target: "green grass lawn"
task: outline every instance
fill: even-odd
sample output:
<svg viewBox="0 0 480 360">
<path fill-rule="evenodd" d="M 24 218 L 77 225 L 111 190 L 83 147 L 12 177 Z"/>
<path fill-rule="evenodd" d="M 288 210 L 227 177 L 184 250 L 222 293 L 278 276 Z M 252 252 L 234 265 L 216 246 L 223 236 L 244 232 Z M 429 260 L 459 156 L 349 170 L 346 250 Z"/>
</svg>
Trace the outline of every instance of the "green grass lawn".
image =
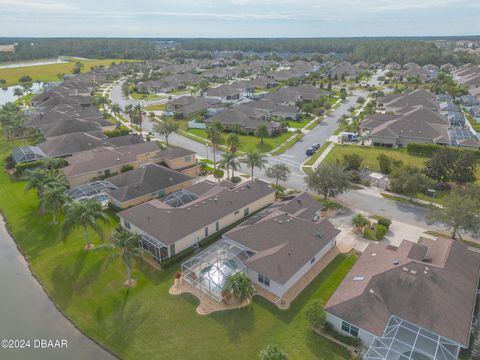
<svg viewBox="0 0 480 360">
<path fill-rule="evenodd" d="M 130 97 L 135 100 L 144 100 L 148 101 L 152 100 L 156 100 L 161 99 L 166 97 L 154 94 L 144 94 L 133 91 L 130 93 Z"/>
<path fill-rule="evenodd" d="M 267 152 L 272 150 L 287 140 L 292 134 L 291 132 L 284 132 L 279 135 L 274 137 L 264 138 L 264 142 L 262 145 L 258 137 L 250 135 L 239 135 L 240 143 L 239 150 L 243 152 L 253 151 L 256 150 L 262 152 Z M 205 129 L 188 129 L 188 133 L 189 132 L 196 135 L 206 139 L 207 137 Z M 222 138 L 221 145 L 226 145 L 226 140 L 228 136 L 228 133 L 223 133 Z"/>
<path fill-rule="evenodd" d="M 300 121 L 290 120 L 288 121 L 289 127 L 292 128 L 300 129 L 306 126 L 309 122 L 313 120 L 313 117 L 311 116 L 306 116 L 301 120 Z"/>
<path fill-rule="evenodd" d="M 29 75 L 33 81 L 40 81 L 44 82 L 59 81 L 57 74 L 71 74 L 76 61 L 64 63 L 44 65 L 40 65 L 24 67 L 10 68 L 0 69 L 0 79 L 6 79 L 6 85 L 1 86 L 9 86 L 19 84 L 19 78 Z M 88 72 L 94 66 L 101 66 L 99 65 L 107 66 L 111 65 L 112 61 L 118 62 L 125 61 L 120 59 L 105 59 L 103 60 L 81 60 L 80 62 L 84 64 L 82 72 Z"/>
<path fill-rule="evenodd" d="M 336 144 L 324 160 L 328 162 L 337 161 L 343 161 L 343 155 L 350 154 L 359 154 L 363 159 L 362 167 L 368 166 L 372 171 L 379 171 L 379 164 L 377 158 L 382 153 L 401 161 L 405 164 L 412 165 L 421 168 L 423 167 L 424 163 L 428 158 L 424 157 L 414 156 L 407 153 L 406 149 L 393 149 L 372 147 L 368 146 L 350 145 L 344 145 Z"/>
<path fill-rule="evenodd" d="M 166 104 L 157 104 L 159 105 L 154 105 L 146 106 L 145 109 L 147 111 L 165 111 L 166 107 Z"/>
<path fill-rule="evenodd" d="M 34 192 L 24 193 L 24 183 L 11 180 L 6 172 L 0 171 L 0 207 L 7 220 L 9 229 L 31 265 L 31 269 L 59 308 L 83 331 L 124 359 L 222 360 L 227 357 L 233 360 L 247 360 L 256 359 L 260 350 L 269 344 L 276 343 L 289 354 L 289 359 L 341 360 L 347 358 L 348 354 L 343 348 L 329 342 L 310 331 L 305 314 L 307 307 L 316 299 L 327 301 L 357 260 L 355 255 L 338 255 L 296 300 L 288 311 L 281 311 L 264 299 L 256 297 L 247 308 L 204 316 L 196 315 L 197 299 L 190 295 L 173 296 L 167 293 L 179 268 L 175 266 L 166 271 L 157 271 L 139 260 L 134 267 L 133 276 L 138 281 L 137 288 L 127 290 L 122 285 L 126 277 L 123 265 L 119 262 L 113 262 L 107 269 L 104 265 L 105 254 L 98 252 L 85 252 L 82 231 L 75 231 L 65 243 L 60 240 L 59 226 L 50 225 L 50 217 L 40 215 L 37 209 L 37 200 Z M 0 164 L 3 168 L 5 157 L 21 142 L 7 142 L 2 138 L 0 142 Z M 110 223 L 103 228 L 107 235 L 119 221 L 112 215 Z M 101 241 L 93 236 L 93 242 L 97 244 Z"/>
<path fill-rule="evenodd" d="M 320 148 L 306 161 L 305 161 L 304 165 L 311 166 L 316 162 L 316 161 L 322 154 L 330 144 L 329 140 L 328 142 L 327 140 L 326 142 L 322 144 Z"/>
</svg>

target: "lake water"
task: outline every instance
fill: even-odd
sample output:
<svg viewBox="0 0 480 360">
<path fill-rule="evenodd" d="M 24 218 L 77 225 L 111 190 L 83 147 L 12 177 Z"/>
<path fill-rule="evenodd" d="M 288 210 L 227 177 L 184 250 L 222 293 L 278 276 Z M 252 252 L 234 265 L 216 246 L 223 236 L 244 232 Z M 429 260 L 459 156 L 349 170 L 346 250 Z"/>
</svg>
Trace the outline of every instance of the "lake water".
<svg viewBox="0 0 480 360">
<path fill-rule="evenodd" d="M 0 217 L 0 344 L 3 339 L 30 339 L 33 348 L 35 339 L 58 340 L 66 339 L 68 349 L 3 349 L 0 345 L 0 359 L 5 360 L 115 360 L 116 358 L 92 341 L 73 326 L 55 307 L 36 280 L 31 274 L 25 260 L 16 247 L 15 243 L 6 230 L 3 218 Z"/>
<path fill-rule="evenodd" d="M 66 63 L 69 61 L 61 60 L 60 58 L 58 59 L 34 61 L 16 62 L 18 63 L 10 63 L 2 65 L 0 63 L 0 69 L 14 68 L 21 67 L 25 67 L 42 65 L 57 64 Z"/>
<path fill-rule="evenodd" d="M 15 88 L 21 88 L 21 86 L 17 85 L 16 86 L 12 86 L 5 88 L 0 88 L 0 106 L 1 106 L 8 102 L 14 102 L 18 97 L 14 95 L 14 92 Z M 41 84 L 37 83 L 33 83 L 32 86 L 32 92 L 37 93 L 41 92 L 42 88 L 43 88 Z"/>
</svg>

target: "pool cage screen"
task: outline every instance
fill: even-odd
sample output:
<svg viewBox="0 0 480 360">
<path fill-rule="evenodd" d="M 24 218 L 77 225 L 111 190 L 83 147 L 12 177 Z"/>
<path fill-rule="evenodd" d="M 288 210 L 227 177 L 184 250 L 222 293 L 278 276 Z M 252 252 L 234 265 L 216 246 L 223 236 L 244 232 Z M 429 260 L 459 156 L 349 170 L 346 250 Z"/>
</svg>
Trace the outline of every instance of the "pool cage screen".
<svg viewBox="0 0 480 360">
<path fill-rule="evenodd" d="M 194 256 L 182 264 L 182 279 L 191 285 L 213 298 L 218 302 L 222 301 L 222 297 L 221 293 L 226 279 L 229 275 L 239 271 L 244 272 L 246 271 L 243 261 L 248 258 L 247 252 L 236 245 L 225 240 L 220 241 Z"/>
<path fill-rule="evenodd" d="M 459 346 L 455 343 L 447 339 L 415 325 L 396 316 L 392 316 L 389 321 L 382 337 L 376 337 L 372 342 L 363 360 L 458 360 Z"/>
<path fill-rule="evenodd" d="M 96 181 L 85 184 L 80 185 L 72 189 L 65 192 L 65 194 L 73 200 L 77 201 L 94 197 L 98 198 L 102 196 L 107 194 L 109 190 L 114 190 L 119 188 L 108 181 L 102 180 L 104 181 Z"/>
<path fill-rule="evenodd" d="M 15 148 L 12 152 L 12 156 L 14 160 L 17 164 L 30 162 L 38 160 L 41 160 L 46 158 L 46 156 L 42 150 L 38 147 L 34 146 L 23 146 L 25 147 L 21 147 Z"/>
</svg>

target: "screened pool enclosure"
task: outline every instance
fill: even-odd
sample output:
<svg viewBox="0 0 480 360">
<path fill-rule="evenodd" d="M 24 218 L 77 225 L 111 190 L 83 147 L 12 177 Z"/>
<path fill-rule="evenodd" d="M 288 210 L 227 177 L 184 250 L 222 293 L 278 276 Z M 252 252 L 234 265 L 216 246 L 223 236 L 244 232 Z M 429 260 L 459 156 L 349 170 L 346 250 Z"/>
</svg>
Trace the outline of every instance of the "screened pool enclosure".
<svg viewBox="0 0 480 360">
<path fill-rule="evenodd" d="M 182 274 L 183 280 L 187 282 L 191 285 L 220 302 L 222 298 L 221 292 L 226 279 L 229 275 L 239 271 L 245 272 L 245 267 L 243 262 L 248 256 L 245 250 L 225 240 L 221 240 L 183 263 L 182 266 Z"/>
<path fill-rule="evenodd" d="M 378 337 L 373 340 L 363 360 L 458 360 L 459 346 L 455 343 L 447 339 L 395 316 L 392 316 L 389 321 L 382 337 Z"/>
<path fill-rule="evenodd" d="M 74 201 L 77 201 L 85 199 L 94 198 L 98 199 L 103 205 L 108 205 L 108 196 L 107 194 L 109 190 L 114 190 L 119 188 L 108 181 L 102 180 L 104 181 L 96 181 L 85 184 L 83 184 L 66 191 L 65 194 L 69 197 Z"/>
<path fill-rule="evenodd" d="M 25 163 L 44 159 L 47 157 L 44 153 L 39 147 L 35 146 L 25 146 L 16 148 L 12 152 L 12 156 L 16 164 Z"/>
</svg>

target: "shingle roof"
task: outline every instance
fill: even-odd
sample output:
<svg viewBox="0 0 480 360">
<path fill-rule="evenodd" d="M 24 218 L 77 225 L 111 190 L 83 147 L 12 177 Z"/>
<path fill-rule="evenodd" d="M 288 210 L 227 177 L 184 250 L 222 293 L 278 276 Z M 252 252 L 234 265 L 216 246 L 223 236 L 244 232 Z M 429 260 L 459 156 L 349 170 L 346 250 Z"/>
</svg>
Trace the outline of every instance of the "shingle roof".
<svg viewBox="0 0 480 360">
<path fill-rule="evenodd" d="M 191 177 L 159 165 L 153 164 L 149 164 L 140 168 L 131 170 L 126 172 L 109 178 L 108 181 L 118 187 L 118 189 L 112 190 L 109 193 L 112 197 L 122 202 L 134 199 L 144 195 L 151 194 L 170 187 L 184 183 L 192 179 Z"/>
<path fill-rule="evenodd" d="M 169 207 L 158 200 L 154 200 L 120 212 L 118 216 L 128 221 L 135 226 L 166 245 L 172 244 L 186 236 L 205 227 L 226 216 L 235 212 L 262 198 L 274 193 L 274 189 L 268 184 L 262 181 L 256 180 L 238 186 L 232 189 L 217 185 L 215 195 L 210 191 L 208 196 L 204 195 L 195 201 L 180 207 L 174 208 Z"/>
<path fill-rule="evenodd" d="M 369 245 L 337 290 L 326 304 L 325 310 L 334 315 L 377 336 L 381 335 L 391 315 L 395 315 L 467 347 L 476 296 L 480 266 L 480 255 L 469 250 L 467 246 L 455 241 L 444 239 L 433 240 L 422 239 L 420 245 L 404 240 L 398 248 L 381 243 Z"/>
</svg>

